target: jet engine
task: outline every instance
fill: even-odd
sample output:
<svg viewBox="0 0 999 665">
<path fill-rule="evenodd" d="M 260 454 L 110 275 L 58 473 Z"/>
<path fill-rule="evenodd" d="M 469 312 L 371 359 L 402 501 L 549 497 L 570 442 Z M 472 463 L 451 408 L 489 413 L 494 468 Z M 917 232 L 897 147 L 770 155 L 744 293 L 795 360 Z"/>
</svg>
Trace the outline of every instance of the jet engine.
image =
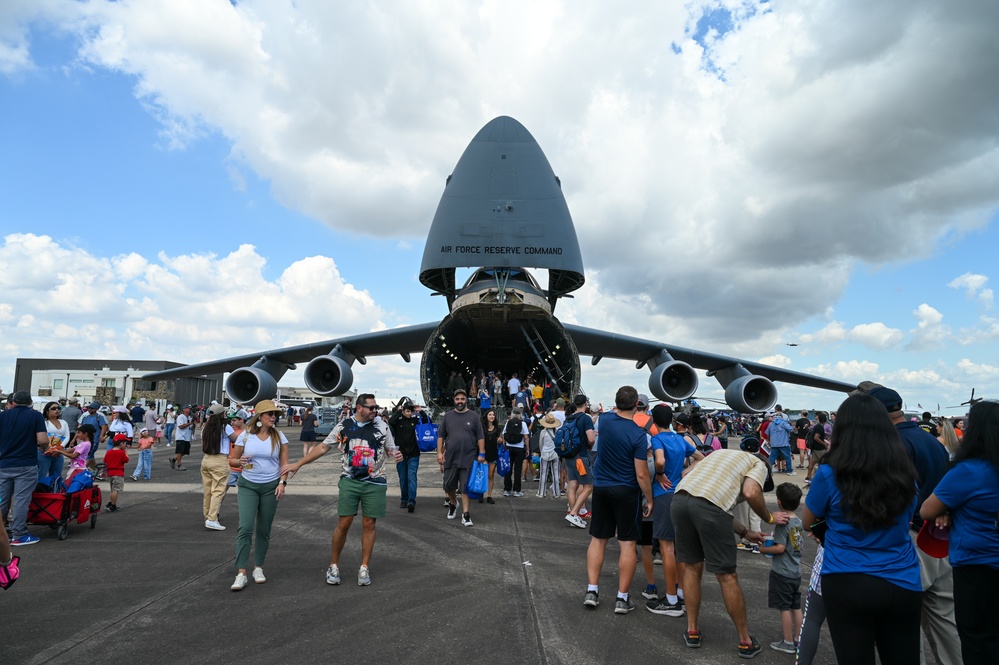
<svg viewBox="0 0 999 665">
<path fill-rule="evenodd" d="M 349 363 L 337 355 L 331 355 L 317 356 L 308 363 L 305 369 L 304 379 L 307 387 L 318 395 L 327 396 L 338 396 L 349 390 L 353 383 L 353 374 Z"/>
<path fill-rule="evenodd" d="M 261 368 L 255 366 L 243 368 L 233 371 L 225 381 L 225 390 L 230 399 L 240 404 L 255 404 L 262 400 L 275 398 L 277 391 L 277 379 Z"/>
<path fill-rule="evenodd" d="M 698 378 L 694 369 L 685 362 L 674 360 L 670 360 L 653 367 L 649 380 L 649 391 L 660 400 L 674 402 L 683 400 L 688 398 L 696 392 L 698 385 Z"/>
<path fill-rule="evenodd" d="M 762 376 L 756 375 L 747 375 L 734 380 L 725 388 L 725 401 L 732 408 L 742 413 L 763 412 L 773 407 L 778 397 L 776 388 L 770 380 Z"/>
</svg>

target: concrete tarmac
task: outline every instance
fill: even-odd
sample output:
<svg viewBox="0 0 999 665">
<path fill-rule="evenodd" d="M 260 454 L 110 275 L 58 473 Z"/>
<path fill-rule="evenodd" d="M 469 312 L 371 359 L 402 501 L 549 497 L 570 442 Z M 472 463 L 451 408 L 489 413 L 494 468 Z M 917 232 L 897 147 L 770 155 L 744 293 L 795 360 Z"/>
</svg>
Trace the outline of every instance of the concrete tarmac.
<svg viewBox="0 0 999 665">
<path fill-rule="evenodd" d="M 29 527 L 42 542 L 14 550 L 21 558 L 22 576 L 12 589 L 0 592 L 0 662 L 4 664 L 91 663 L 193 664 L 214 661 L 248 664 L 334 662 L 467 664 L 703 663 L 737 663 L 737 633 L 723 606 L 717 581 L 706 574 L 700 623 L 704 644 L 698 651 L 687 649 L 682 641 L 687 619 L 654 615 L 645 610 L 641 564 L 630 589 L 638 609 L 626 615 L 613 614 L 618 548 L 612 540 L 601 578 L 601 604 L 595 611 L 583 607 L 589 534 L 565 522 L 565 499 L 536 498 L 537 483 L 526 483 L 524 498 L 503 498 L 500 486 L 495 505 L 472 503 L 473 528 L 445 518 L 440 472 L 433 454 L 422 456 L 416 512 L 399 509 L 398 478 L 393 468 L 388 473 L 388 515 L 379 521 L 369 587 L 355 585 L 360 556 L 360 519 L 353 526 L 340 562 L 343 584 L 329 587 L 324 577 L 337 510 L 338 455 L 332 453 L 302 470 L 290 483 L 276 514 L 265 569 L 268 582 L 232 593 L 237 515 L 234 489 L 223 504 L 219 520 L 228 527 L 223 533 L 203 528 L 199 445 L 183 471 L 171 471 L 167 449 L 154 450 L 153 481 L 127 481 L 117 514 L 100 513 L 95 528 L 72 524 L 65 542 L 46 526 Z M 750 630 L 765 648 L 753 662 L 790 664 L 795 657 L 768 648 L 780 635 L 778 612 L 766 608 L 769 558 L 740 551 L 739 574 L 747 601 Z M 835 664 L 828 629 L 824 627 L 816 665 Z M 809 541 L 802 561 L 802 590 L 806 588 L 815 546 Z M 301 443 L 290 443 L 291 461 L 301 458 Z M 138 454 L 133 449 L 126 474 L 134 470 Z M 662 566 L 655 566 L 656 581 L 663 588 Z"/>
</svg>

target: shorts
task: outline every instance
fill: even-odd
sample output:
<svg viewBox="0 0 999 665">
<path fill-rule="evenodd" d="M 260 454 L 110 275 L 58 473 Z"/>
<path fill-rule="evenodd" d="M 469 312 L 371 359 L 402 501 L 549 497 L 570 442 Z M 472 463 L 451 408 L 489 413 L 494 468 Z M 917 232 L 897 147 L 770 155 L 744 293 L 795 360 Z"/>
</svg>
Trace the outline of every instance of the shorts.
<svg viewBox="0 0 999 665">
<path fill-rule="evenodd" d="M 822 450 L 818 451 L 813 449 L 810 454 L 811 456 L 811 460 L 814 464 L 818 464 L 826 454 L 829 450 Z"/>
<path fill-rule="evenodd" d="M 227 487 L 233 487 L 237 486 L 237 481 L 241 474 L 238 472 L 234 472 L 230 470 L 226 484 Z"/>
<path fill-rule="evenodd" d="M 114 492 L 115 491 L 122 492 L 124 489 L 124 476 L 109 476 L 108 479 L 110 483 L 110 491 Z"/>
<path fill-rule="evenodd" d="M 654 497 L 653 512 L 653 523 L 654 527 L 653 532 L 654 538 L 658 540 L 672 541 L 676 540 L 674 527 L 670 513 L 670 509 L 673 501 L 674 493 L 670 493 Z"/>
<path fill-rule="evenodd" d="M 460 486 L 463 490 L 468 478 L 469 470 L 456 467 L 452 467 L 444 470 L 443 483 L 443 488 L 446 493 L 455 492 Z M 511 473 L 517 473 L 520 471 L 515 469 Z"/>
<path fill-rule="evenodd" d="M 591 461 L 589 456 L 585 451 L 576 457 L 565 459 L 568 481 L 575 481 L 580 484 L 589 485 L 593 485 L 593 476 L 591 470 Z M 577 460 L 581 460 L 585 470 L 585 474 L 580 474 L 577 468 Z"/>
<path fill-rule="evenodd" d="M 784 611 L 801 609 L 800 578 L 789 578 L 772 571 L 769 575 L 768 598 L 768 608 Z"/>
<path fill-rule="evenodd" d="M 386 505 L 387 485 L 354 480 L 350 478 L 340 477 L 338 484 L 339 491 L 338 508 L 338 516 L 357 516 L 359 507 L 363 517 L 376 519 L 386 516 Z"/>
<path fill-rule="evenodd" d="M 191 450 L 191 441 L 177 440 L 175 443 L 175 454 L 184 455 L 189 455 Z"/>
<path fill-rule="evenodd" d="M 643 519 L 640 525 L 640 532 L 638 541 L 638 545 L 651 547 L 654 545 L 653 532 L 653 521 L 647 521 Z"/>
<path fill-rule="evenodd" d="M 806 443 L 806 439 L 802 438 L 798 438 L 797 441 L 797 447 L 799 451 L 803 451 L 807 449 Z"/>
<path fill-rule="evenodd" d="M 310 431 L 306 431 L 302 430 L 300 437 L 300 442 L 317 442 L 316 434 L 314 430 Z"/>
<path fill-rule="evenodd" d="M 704 562 L 707 571 L 714 574 L 736 573 L 737 551 L 733 546 L 733 517 L 707 500 L 690 495 L 685 492 L 675 493 L 671 508 L 671 517 L 676 534 L 675 542 L 677 561 L 683 563 L 695 563 Z"/>
<path fill-rule="evenodd" d="M 609 539 L 616 534 L 619 541 L 636 541 L 640 538 L 641 506 L 642 492 L 638 487 L 613 486 L 609 487 L 594 487 L 591 503 L 592 518 L 589 532 L 594 538 Z"/>
</svg>

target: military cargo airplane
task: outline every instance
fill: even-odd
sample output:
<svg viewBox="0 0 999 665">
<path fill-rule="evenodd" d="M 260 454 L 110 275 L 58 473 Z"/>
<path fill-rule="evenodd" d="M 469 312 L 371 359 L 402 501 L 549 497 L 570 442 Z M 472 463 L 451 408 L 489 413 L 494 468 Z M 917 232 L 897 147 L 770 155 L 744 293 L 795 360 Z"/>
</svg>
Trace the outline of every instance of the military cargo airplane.
<svg viewBox="0 0 999 665">
<path fill-rule="evenodd" d="M 446 300 L 450 311 L 444 320 L 200 363 L 148 374 L 144 379 L 157 380 L 230 371 L 224 388 L 231 399 L 245 405 L 276 396 L 279 379 L 303 361 L 306 387 L 322 396 L 341 396 L 353 385 L 355 362 L 364 365 L 368 357 L 399 354 L 408 363 L 413 353 L 422 353 L 420 376 L 424 399 L 429 406 L 441 408 L 449 404 L 448 380 L 455 371 L 467 377 L 478 369 L 534 373 L 541 381 L 549 381 L 565 394 L 574 395 L 580 387 L 580 356 L 589 356 L 594 366 L 603 358 L 629 359 L 649 369 L 648 390 L 660 400 L 678 402 L 694 395 L 699 383 L 695 367 L 704 370 L 724 387 L 726 404 L 740 412 L 768 411 L 778 400 L 774 380 L 847 393 L 854 385 L 761 364 L 559 322 L 554 313 L 557 302 L 585 284 L 579 241 L 558 179 L 533 135 L 518 121 L 504 116 L 491 120 L 475 135 L 448 177 L 427 237 L 420 273 L 421 283 Z M 547 287 L 542 288 L 527 268 L 549 271 Z M 456 268 L 475 269 L 460 288 L 455 282 Z"/>
</svg>

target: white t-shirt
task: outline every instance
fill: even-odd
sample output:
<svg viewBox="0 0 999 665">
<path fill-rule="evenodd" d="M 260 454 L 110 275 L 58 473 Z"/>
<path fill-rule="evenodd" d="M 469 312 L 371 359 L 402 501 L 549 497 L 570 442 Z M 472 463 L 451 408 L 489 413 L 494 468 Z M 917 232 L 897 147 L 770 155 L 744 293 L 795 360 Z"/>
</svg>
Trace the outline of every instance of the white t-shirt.
<svg viewBox="0 0 999 665">
<path fill-rule="evenodd" d="M 563 410 L 554 410 L 550 413 L 560 422 L 560 426 L 565 423 L 566 417 L 566 412 Z"/>
<path fill-rule="evenodd" d="M 280 474 L 280 447 L 276 448 L 272 445 L 270 437 L 262 441 L 257 435 L 244 431 L 236 441 L 237 446 L 243 445 L 243 457 L 252 458 L 252 468 L 243 467 L 242 477 L 251 482 L 260 484 L 271 482 L 279 478 Z M 288 441 L 284 434 L 279 432 L 281 446 L 287 445 Z"/>
<path fill-rule="evenodd" d="M 227 456 L 230 451 L 230 436 L 234 434 L 234 430 L 231 426 L 227 424 L 224 429 L 224 431 L 221 435 L 220 454 Z"/>
<path fill-rule="evenodd" d="M 509 395 L 513 396 L 519 391 L 521 383 L 518 378 L 511 378 L 508 382 L 508 387 Z"/>
<path fill-rule="evenodd" d="M 125 433 L 129 438 L 133 438 L 133 428 L 131 423 L 115 418 L 110 424 L 109 429 L 110 437 L 113 438 L 113 433 Z"/>
<path fill-rule="evenodd" d="M 192 426 L 181 429 L 181 426 L 193 421 L 193 417 L 191 417 L 181 414 L 176 419 L 175 440 L 186 441 L 191 442 L 194 427 Z"/>
<path fill-rule="evenodd" d="M 58 439 L 60 444 L 65 447 L 69 444 L 69 428 L 67 422 L 61 419 L 59 421 L 60 427 L 55 427 L 49 419 L 45 419 L 47 435 L 48 435 L 50 442 L 50 446 L 54 442 L 53 439 Z"/>
</svg>

